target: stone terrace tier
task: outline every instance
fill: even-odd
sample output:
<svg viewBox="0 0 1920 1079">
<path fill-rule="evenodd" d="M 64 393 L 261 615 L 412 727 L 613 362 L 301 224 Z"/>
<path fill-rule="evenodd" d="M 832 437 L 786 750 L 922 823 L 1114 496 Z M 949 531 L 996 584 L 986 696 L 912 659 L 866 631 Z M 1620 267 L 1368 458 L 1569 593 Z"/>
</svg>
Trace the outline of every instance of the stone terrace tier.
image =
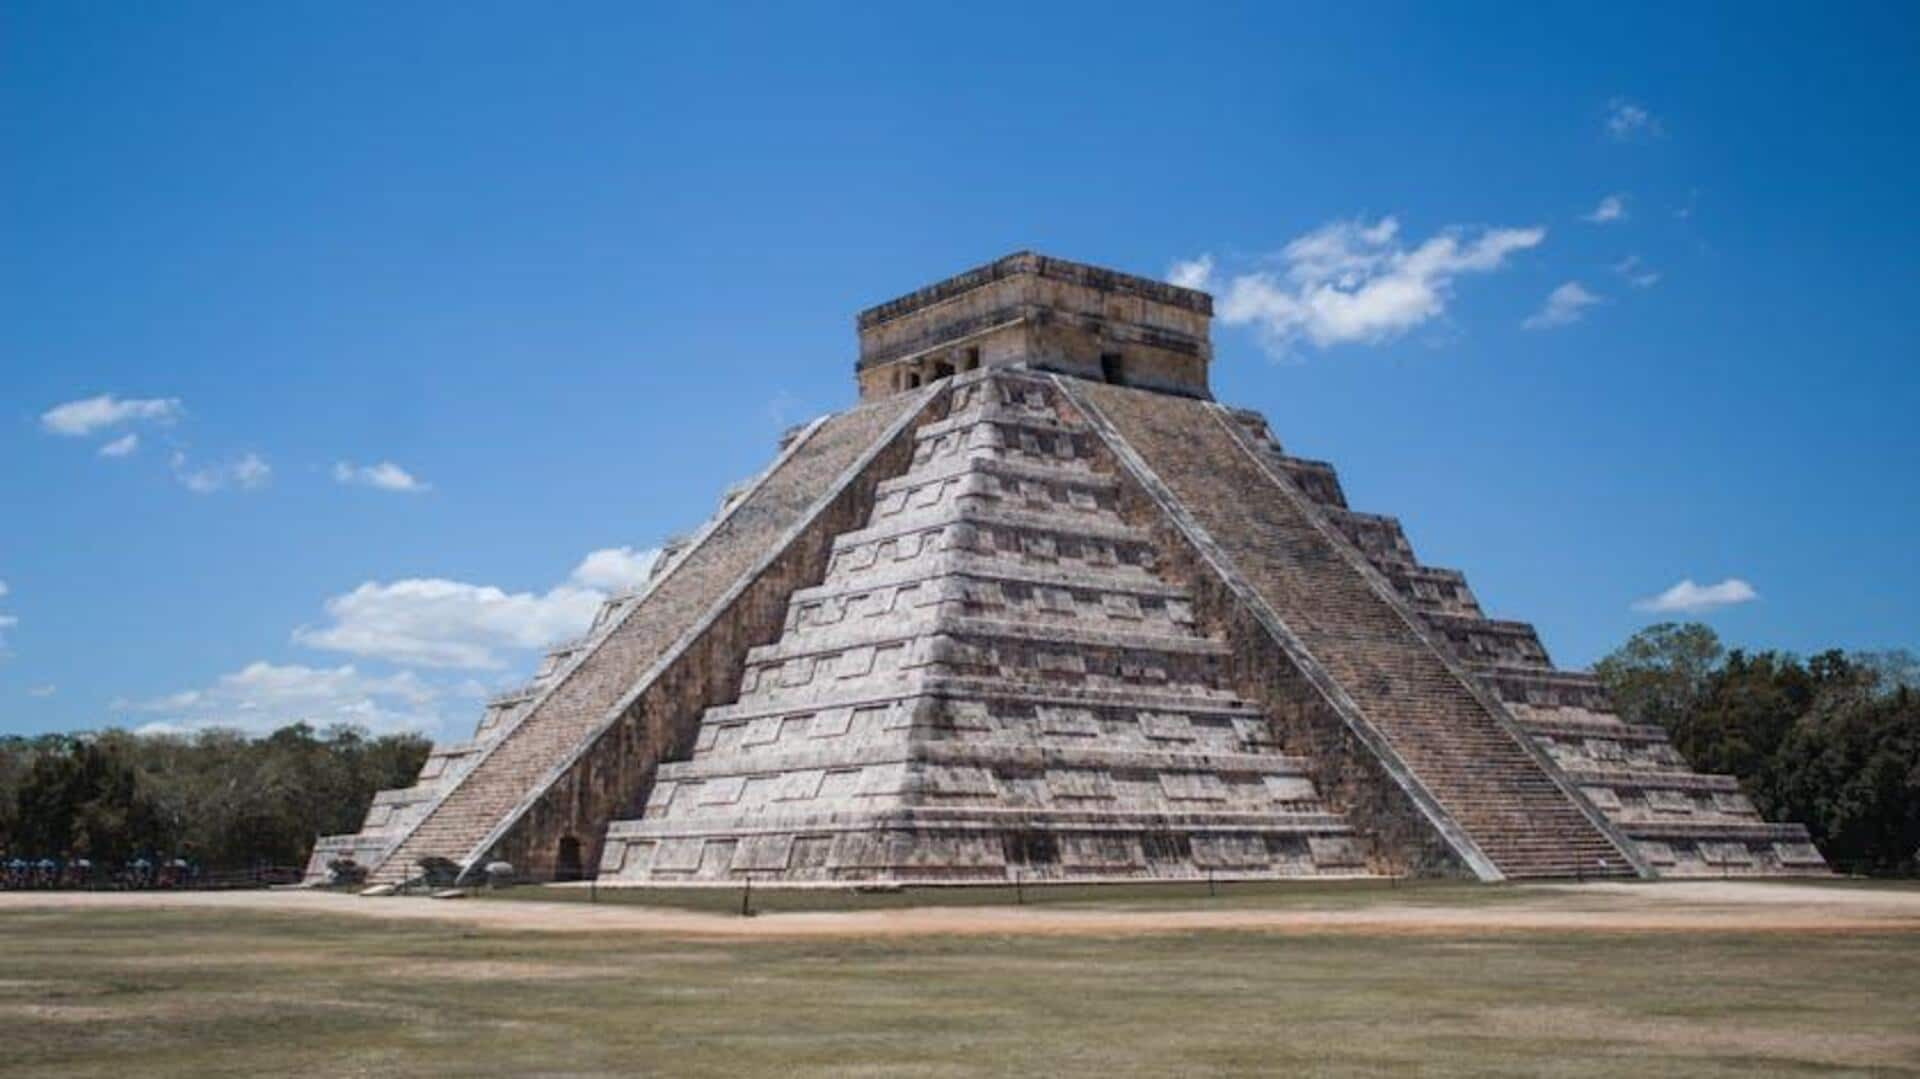
<svg viewBox="0 0 1920 1079">
<path fill-rule="evenodd" d="M 1046 383 L 985 374 L 956 381 L 949 418 L 922 426 L 908 472 L 881 483 L 866 526 L 837 537 L 824 581 L 792 595 L 780 640 L 749 654 L 737 702 L 707 711 L 690 761 L 663 765 L 642 817 L 612 826 L 601 867 L 602 877 L 653 884 L 717 882 L 969 882 L 1349 875 L 1368 872 L 1367 853 L 1340 815 L 1327 810 L 1302 760 L 1279 752 L 1265 717 L 1222 685 L 1223 644 L 1198 632 L 1189 596 L 1161 575 L 1151 535 L 1119 518 L 1115 483 L 1084 424 L 1066 419 Z"/>
</svg>

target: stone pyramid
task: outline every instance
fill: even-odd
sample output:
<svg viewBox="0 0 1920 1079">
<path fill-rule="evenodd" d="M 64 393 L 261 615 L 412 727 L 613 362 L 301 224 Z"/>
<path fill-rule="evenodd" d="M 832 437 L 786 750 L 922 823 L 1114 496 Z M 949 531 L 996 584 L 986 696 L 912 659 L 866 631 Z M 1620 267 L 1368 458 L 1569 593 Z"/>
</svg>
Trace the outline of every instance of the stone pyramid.
<svg viewBox="0 0 1920 1079">
<path fill-rule="evenodd" d="M 861 313 L 860 405 L 790 433 L 768 471 L 724 497 L 718 512 L 635 593 L 611 599 L 587 636 L 556 649 L 532 683 L 493 700 L 472 742 L 435 750 L 415 787 L 378 796 L 360 833 L 320 839 L 309 874 L 349 856 L 389 883 L 417 875 L 422 859 L 447 858 L 470 876 L 497 858 L 536 880 L 592 875 L 640 884 L 953 882 L 1391 874 L 1516 878 L 1818 873 L 1826 868 L 1799 825 L 1762 822 L 1730 778 L 1694 774 L 1658 730 L 1622 723 L 1590 675 L 1555 670 L 1529 625 L 1486 618 L 1459 572 L 1421 566 L 1395 520 L 1349 510 L 1331 466 L 1287 455 L 1259 416 L 1213 403 L 1208 387 L 1210 297 L 1202 293 L 1062 260 L 1021 253 Z"/>
</svg>

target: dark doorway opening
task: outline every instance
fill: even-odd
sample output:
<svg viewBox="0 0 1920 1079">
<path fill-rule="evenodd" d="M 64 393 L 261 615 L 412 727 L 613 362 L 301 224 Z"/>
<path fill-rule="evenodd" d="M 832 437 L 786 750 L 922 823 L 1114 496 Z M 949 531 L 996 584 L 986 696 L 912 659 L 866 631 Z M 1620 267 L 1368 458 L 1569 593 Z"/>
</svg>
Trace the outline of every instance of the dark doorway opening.
<svg viewBox="0 0 1920 1079">
<path fill-rule="evenodd" d="M 1142 836 L 1142 849 L 1147 859 L 1152 862 L 1183 862 L 1191 860 L 1192 856 L 1190 838 L 1187 834 L 1169 833 L 1148 833 Z"/>
<path fill-rule="evenodd" d="M 1049 833 L 1032 830 L 1023 830 L 1006 833 L 1002 836 L 1003 853 L 1006 863 L 1013 865 L 1047 865 L 1056 864 L 1061 860 L 1056 837 Z"/>
<path fill-rule="evenodd" d="M 582 880 L 585 876 L 582 860 L 581 843 L 576 837 L 570 835 L 562 837 L 559 841 L 555 864 L 554 879 L 561 882 Z"/>
<path fill-rule="evenodd" d="M 1101 357 L 1101 367 L 1103 380 L 1110 384 L 1123 386 L 1127 384 L 1125 374 L 1123 357 L 1118 353 L 1103 353 Z"/>
<path fill-rule="evenodd" d="M 934 380 L 944 379 L 950 377 L 956 373 L 954 367 L 950 364 L 942 362 L 935 365 L 934 374 Z"/>
</svg>

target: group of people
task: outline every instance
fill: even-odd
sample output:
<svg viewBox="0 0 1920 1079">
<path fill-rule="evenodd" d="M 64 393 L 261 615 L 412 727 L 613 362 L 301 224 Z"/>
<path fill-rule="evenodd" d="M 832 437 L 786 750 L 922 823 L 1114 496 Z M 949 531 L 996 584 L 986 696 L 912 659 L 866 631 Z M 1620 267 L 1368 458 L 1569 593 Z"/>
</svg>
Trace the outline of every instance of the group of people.
<svg viewBox="0 0 1920 1079">
<path fill-rule="evenodd" d="M 140 858 L 115 866 L 96 863 L 84 857 L 62 861 L 46 857 L 36 860 L 15 857 L 0 860 L 0 890 L 47 889 L 106 889 L 123 890 L 192 887 L 201 877 L 199 868 L 183 859 L 155 860 Z"/>
</svg>

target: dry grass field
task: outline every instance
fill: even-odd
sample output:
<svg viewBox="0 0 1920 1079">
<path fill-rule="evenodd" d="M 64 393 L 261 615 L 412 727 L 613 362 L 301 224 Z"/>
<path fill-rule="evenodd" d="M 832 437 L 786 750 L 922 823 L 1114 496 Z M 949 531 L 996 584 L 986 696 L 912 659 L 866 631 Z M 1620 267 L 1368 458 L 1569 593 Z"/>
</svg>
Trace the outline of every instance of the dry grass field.
<svg viewBox="0 0 1920 1079">
<path fill-rule="evenodd" d="M 736 894 L 615 895 L 529 888 L 484 901 L 368 900 L 312 893 L 185 896 L 0 897 L 0 1072 L 21 1075 L 632 1075 L 1296 1074 L 1715 1075 L 1920 1073 L 1920 890 L 1845 886 L 1665 885 L 1621 888 L 1236 889 L 1032 894 L 1026 907 L 974 905 L 965 893 L 910 893 L 900 897 L 760 896 L 761 917 L 738 918 Z"/>
</svg>

